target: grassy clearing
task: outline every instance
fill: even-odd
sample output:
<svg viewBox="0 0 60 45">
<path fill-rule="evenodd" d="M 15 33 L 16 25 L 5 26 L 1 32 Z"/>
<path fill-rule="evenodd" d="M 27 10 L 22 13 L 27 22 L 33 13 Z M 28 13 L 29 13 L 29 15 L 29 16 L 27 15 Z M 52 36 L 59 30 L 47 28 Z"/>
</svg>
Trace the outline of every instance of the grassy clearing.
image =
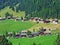
<svg viewBox="0 0 60 45">
<path fill-rule="evenodd" d="M 12 20 L 3 20 L 5 21 L 1 21 L 0 24 L 0 33 L 3 33 L 4 35 L 4 32 L 9 31 L 13 31 L 17 32 L 23 30 L 29 29 L 30 28 L 34 25 L 37 24 L 29 21 L 25 22 Z"/>
<path fill-rule="evenodd" d="M 40 44 L 43 45 L 54 45 L 54 41 L 56 40 L 57 35 L 52 35 L 48 36 L 42 36 L 31 38 L 22 38 L 14 39 L 12 38 L 8 40 L 10 41 L 14 44 L 12 45 L 18 45 L 20 42 L 20 45 L 33 45 L 31 44 L 36 43 L 36 45 Z"/>
<path fill-rule="evenodd" d="M 60 23 L 58 24 L 53 24 L 49 23 L 49 24 L 40 23 L 35 25 L 28 30 L 32 30 L 30 31 L 34 30 L 32 29 L 39 30 L 39 28 L 44 27 L 48 29 L 49 28 L 57 28 L 55 29 L 60 30 Z"/>
<path fill-rule="evenodd" d="M 55 27 L 60 26 L 59 24 L 56 25 L 52 24 L 54 25 L 50 24 L 43 24 L 45 23 L 39 24 L 29 21 L 27 21 L 25 22 L 12 20 L 11 19 L 9 20 L 5 20 L 0 22 L 0 34 L 3 33 L 1 34 L 5 34 L 6 31 L 14 32 L 13 31 L 17 32 L 22 30 L 26 30 L 27 28 L 27 30 L 31 28 L 33 28 L 34 30 L 34 28 L 38 29 L 38 27 L 44 27 L 42 26 L 47 27 L 49 27 L 47 28 L 55 26 L 57 26 Z M 9 41 L 10 41 L 14 44 L 12 45 L 18 45 L 20 43 L 22 45 L 33 45 L 31 44 L 36 43 L 36 45 L 40 44 L 43 45 L 54 45 L 54 41 L 56 40 L 57 35 L 49 35 L 47 36 L 42 36 L 31 38 L 17 38 L 19 39 L 10 38 Z M 57 32 L 57 30 L 56 30 L 52 32 Z"/>
<path fill-rule="evenodd" d="M 23 11 L 18 11 L 20 12 L 13 11 L 13 10 L 8 7 L 10 6 L 3 8 L 5 9 L 0 10 L 0 15 L 1 17 L 5 17 L 5 15 L 7 12 L 11 14 L 13 14 L 13 16 L 20 17 L 24 17 L 25 16 L 25 12 Z"/>
<path fill-rule="evenodd" d="M 51 31 L 54 32 L 59 32 L 60 30 L 60 24 L 54 25 L 56 24 L 48 24 L 40 23 L 38 24 L 34 22 L 29 21 L 25 22 L 12 20 L 3 20 L 5 21 L 1 21 L 0 24 L 0 33 L 3 33 L 7 31 L 13 31 L 17 32 L 23 30 L 27 30 L 25 29 L 33 31 L 33 29 L 36 29 L 36 31 L 40 29 L 39 28 L 43 27 L 48 28 L 56 28 L 58 29 Z"/>
</svg>

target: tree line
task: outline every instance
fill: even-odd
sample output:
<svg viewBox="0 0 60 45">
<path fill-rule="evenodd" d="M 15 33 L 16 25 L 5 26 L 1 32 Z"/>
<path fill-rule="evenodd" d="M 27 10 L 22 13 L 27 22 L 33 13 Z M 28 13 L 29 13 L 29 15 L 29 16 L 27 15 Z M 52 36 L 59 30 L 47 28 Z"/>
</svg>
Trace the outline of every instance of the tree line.
<svg viewBox="0 0 60 45">
<path fill-rule="evenodd" d="M 7 39 L 6 38 L 4 35 L 2 36 L 0 36 L 0 45 L 12 45 L 12 42 L 11 42 Z"/>
<path fill-rule="evenodd" d="M 3 34 L 2 38 L 0 35 L 0 45 L 13 45 L 12 42 L 11 42 L 7 39 L 6 38 Z M 58 33 L 56 40 L 55 40 L 53 45 L 60 45 L 60 33 Z M 33 42 L 33 44 L 31 45 L 37 45 L 37 44 Z M 40 42 L 38 45 L 42 45 Z M 17 45 L 22 45 L 20 43 Z"/>
<path fill-rule="evenodd" d="M 10 9 L 11 7 L 14 12 L 16 8 L 16 12 L 18 12 L 20 10 L 21 11 L 25 11 L 25 17 L 29 18 L 32 17 L 39 17 L 44 19 L 49 18 L 56 18 L 60 19 L 60 0 L 0 0 L 0 10 L 6 7 L 6 6 L 10 6 Z M 15 5 L 19 4 L 18 5 L 18 6 Z"/>
</svg>

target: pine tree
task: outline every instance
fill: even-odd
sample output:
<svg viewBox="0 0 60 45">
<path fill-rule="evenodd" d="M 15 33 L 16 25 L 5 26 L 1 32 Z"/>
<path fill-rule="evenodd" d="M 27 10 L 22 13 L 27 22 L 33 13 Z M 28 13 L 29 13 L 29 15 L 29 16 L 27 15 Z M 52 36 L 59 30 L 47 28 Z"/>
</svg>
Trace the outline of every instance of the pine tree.
<svg viewBox="0 0 60 45">
<path fill-rule="evenodd" d="M 36 43 L 33 43 L 33 45 L 36 45 Z"/>
<path fill-rule="evenodd" d="M 58 34 L 56 41 L 54 45 L 60 45 L 60 34 Z"/>
<path fill-rule="evenodd" d="M 12 45 L 12 43 L 8 41 L 4 35 L 3 35 L 1 39 L 0 40 L 0 45 Z"/>
</svg>

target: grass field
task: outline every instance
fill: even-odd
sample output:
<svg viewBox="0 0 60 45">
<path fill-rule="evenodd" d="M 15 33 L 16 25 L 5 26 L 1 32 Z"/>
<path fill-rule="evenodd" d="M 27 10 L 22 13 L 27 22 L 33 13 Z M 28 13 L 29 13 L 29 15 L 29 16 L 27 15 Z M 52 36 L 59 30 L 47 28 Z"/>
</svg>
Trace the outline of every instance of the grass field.
<svg viewBox="0 0 60 45">
<path fill-rule="evenodd" d="M 31 21 L 23 22 L 20 20 L 21 21 L 9 20 L 3 20 L 5 21 L 0 21 L 0 34 L 5 34 L 7 32 L 5 31 L 10 32 L 18 32 L 22 30 L 29 30 L 33 31 L 33 29 L 38 30 L 40 30 L 38 29 L 42 27 L 49 28 L 57 28 L 57 30 L 53 30 L 52 32 L 59 32 L 60 30 L 60 23 L 58 24 L 50 24 L 52 23 L 47 24 L 41 23 L 37 24 L 37 23 Z M 39 44 L 44 45 L 54 45 L 54 43 L 57 37 L 57 35 L 50 35 L 46 36 L 40 36 L 32 38 L 17 38 L 19 39 L 10 38 L 9 41 L 11 41 L 13 45 L 19 45 L 20 42 L 20 45 L 33 45 L 31 44 L 36 43 L 36 45 L 41 45 Z M 9 8 L 9 6 L 1 10 L 0 11 L 0 15 L 1 17 L 5 17 L 5 15 L 7 12 L 11 14 L 12 14 L 17 17 L 24 17 L 25 16 L 25 12 L 23 11 L 18 11 L 20 12 L 13 11 L 13 10 Z M 9 11 L 7 11 L 7 10 L 8 10 Z"/>
<path fill-rule="evenodd" d="M 5 9 L 0 10 L 0 15 L 1 17 L 5 17 L 5 15 L 8 11 L 9 14 L 13 14 L 13 16 L 18 17 L 24 17 L 25 16 L 25 12 L 24 11 L 20 11 L 18 12 L 14 11 L 10 8 L 8 7 L 10 6 L 3 8 Z"/>
<path fill-rule="evenodd" d="M 26 30 L 31 29 L 29 30 L 33 31 L 31 30 L 35 28 L 36 29 L 39 27 L 44 27 L 42 26 L 46 27 L 50 28 L 48 27 L 52 27 L 57 26 L 55 27 L 60 26 L 59 24 L 56 25 L 52 24 L 54 25 L 50 24 L 43 24 L 45 23 L 39 24 L 41 23 L 38 24 L 34 22 L 30 21 L 23 22 L 20 20 L 21 21 L 17 21 L 10 19 L 11 20 L 6 20 L 0 21 L 0 34 L 5 34 L 6 31 L 11 32 L 16 31 L 14 32 L 18 32 L 22 30 Z M 36 43 L 36 45 L 40 45 L 38 44 L 45 45 L 54 45 L 54 41 L 56 40 L 57 35 L 49 35 L 47 36 L 40 36 L 32 38 L 17 38 L 19 39 L 10 38 L 9 41 L 11 41 L 13 45 L 19 45 L 19 43 L 22 45 L 33 45 L 31 44 Z M 57 32 L 57 30 L 56 30 L 52 32 Z"/>
<path fill-rule="evenodd" d="M 41 45 L 39 44 L 44 45 L 54 45 L 54 43 L 57 37 L 57 35 L 52 35 L 48 36 L 42 36 L 31 38 L 22 38 L 14 39 L 12 38 L 8 40 L 10 41 L 14 44 L 12 45 L 19 45 L 20 42 L 20 45 L 33 45 L 31 44 L 36 43 L 36 45 Z"/>
<path fill-rule="evenodd" d="M 60 31 L 60 23 L 56 24 L 48 23 L 49 24 L 40 23 L 38 24 L 37 24 L 33 26 L 28 30 L 32 30 L 30 31 L 34 30 L 32 29 L 39 30 L 39 28 L 43 27 L 49 29 L 50 28 L 51 29 L 56 28 L 55 32 L 56 30 L 57 32 Z"/>
<path fill-rule="evenodd" d="M 17 32 L 23 30 L 29 29 L 30 28 L 34 25 L 36 24 L 36 23 L 28 21 L 26 22 L 19 21 L 11 20 L 3 20 L 5 21 L 1 21 L 0 24 L 0 33 L 5 33 L 6 31 L 10 32 L 8 31 L 12 32 L 13 31 Z"/>
<path fill-rule="evenodd" d="M 58 29 L 51 31 L 54 32 L 59 32 L 60 30 L 59 31 L 60 27 L 60 23 L 56 25 L 54 24 L 48 24 L 40 23 L 38 24 L 34 22 L 30 21 L 23 22 L 20 20 L 21 21 L 9 20 L 3 20 L 5 21 L 0 21 L 0 33 L 5 33 L 6 31 L 10 32 L 8 31 L 12 32 L 13 31 L 17 32 L 23 30 L 29 30 L 33 31 L 34 28 L 36 31 L 40 29 L 39 28 L 43 27 L 50 28 L 56 28 Z"/>
</svg>

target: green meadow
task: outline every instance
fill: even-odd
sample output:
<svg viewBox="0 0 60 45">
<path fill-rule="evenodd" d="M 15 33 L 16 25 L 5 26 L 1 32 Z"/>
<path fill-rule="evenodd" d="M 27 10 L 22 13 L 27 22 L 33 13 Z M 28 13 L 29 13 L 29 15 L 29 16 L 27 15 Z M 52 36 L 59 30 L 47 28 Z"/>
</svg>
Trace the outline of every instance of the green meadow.
<svg viewBox="0 0 60 45">
<path fill-rule="evenodd" d="M 56 30 L 52 30 L 52 34 L 54 32 L 59 32 L 60 30 L 60 23 L 56 25 L 54 24 L 48 23 L 50 24 L 39 23 L 38 25 L 36 22 L 30 21 L 23 22 L 20 20 L 21 21 L 17 21 L 10 19 L 8 20 L 7 18 L 6 20 L 0 21 L 0 34 L 5 34 L 7 32 L 20 32 L 22 30 L 29 30 L 33 31 L 34 28 L 36 31 L 40 29 L 39 28 L 43 27 L 48 28 L 58 28 Z M 51 35 L 45 36 L 40 36 L 32 38 L 17 38 L 19 39 L 10 38 L 9 41 L 12 42 L 13 45 L 20 45 L 18 44 L 23 45 L 33 45 L 33 43 L 36 43 L 36 45 L 54 45 L 54 43 L 57 37 L 57 35 L 53 35 L 55 34 Z M 13 11 L 13 10 L 9 8 L 9 6 L 1 10 L 0 11 L 0 15 L 1 17 L 5 17 L 5 14 L 8 12 L 9 14 L 13 14 L 13 16 L 20 17 L 24 17 L 25 16 L 25 12 L 23 11 L 18 11 L 20 12 Z M 7 11 L 7 10 L 8 10 L 9 11 Z"/>
<path fill-rule="evenodd" d="M 10 6 L 6 7 L 5 8 L 0 10 L 0 15 L 1 17 L 5 17 L 5 15 L 8 11 L 9 14 L 13 14 L 13 16 L 18 17 L 24 17 L 25 15 L 25 11 L 20 11 L 18 12 L 14 11 L 10 8 L 8 7 Z"/>
<path fill-rule="evenodd" d="M 5 34 L 7 32 L 5 31 L 10 32 L 18 32 L 22 30 L 26 30 L 30 29 L 33 30 L 30 28 L 34 27 L 32 28 L 37 27 L 40 25 L 41 26 L 47 26 L 52 24 L 47 24 L 49 25 L 45 24 L 38 24 L 34 22 L 30 21 L 23 22 L 20 20 L 21 21 L 16 21 L 11 19 L 7 20 L 9 19 L 1 21 L 0 22 L 0 34 Z M 33 43 L 36 43 L 36 45 L 54 45 L 55 43 L 55 41 L 57 37 L 57 35 L 53 35 L 55 34 L 51 35 L 45 35 L 32 38 L 16 38 L 18 39 L 14 38 L 10 38 L 9 41 L 12 42 L 13 45 L 20 45 L 18 44 L 23 45 L 33 45 Z M 58 31 L 54 31 L 52 32 L 56 32 Z"/>
<path fill-rule="evenodd" d="M 5 34 L 6 30 L 8 32 L 14 32 L 12 31 L 17 32 L 18 32 L 22 30 L 27 30 L 32 27 L 32 26 L 36 24 L 36 23 L 29 21 L 24 22 L 20 21 L 10 20 L 12 19 L 8 20 L 0 21 L 0 34 Z"/>
<path fill-rule="evenodd" d="M 38 29 L 42 27 L 49 28 L 58 28 L 56 30 L 52 30 L 52 32 L 59 32 L 60 30 L 59 31 L 60 27 L 59 29 L 60 23 L 56 25 L 54 24 L 49 23 L 49 24 L 40 23 L 38 24 L 35 22 L 31 21 L 27 21 L 23 22 L 20 20 L 21 21 L 17 21 L 10 19 L 8 20 L 7 18 L 6 20 L 0 21 L 0 34 L 5 34 L 7 32 L 18 32 L 22 30 L 28 30 L 33 31 L 34 28 L 36 31 L 40 30 Z"/>
<path fill-rule="evenodd" d="M 18 44 L 23 45 L 33 45 L 34 42 L 36 45 L 54 45 L 57 37 L 57 35 L 50 35 L 48 36 L 42 36 L 31 38 L 20 38 L 16 39 L 10 38 L 9 41 L 11 41 L 13 45 L 20 45 Z"/>
</svg>

